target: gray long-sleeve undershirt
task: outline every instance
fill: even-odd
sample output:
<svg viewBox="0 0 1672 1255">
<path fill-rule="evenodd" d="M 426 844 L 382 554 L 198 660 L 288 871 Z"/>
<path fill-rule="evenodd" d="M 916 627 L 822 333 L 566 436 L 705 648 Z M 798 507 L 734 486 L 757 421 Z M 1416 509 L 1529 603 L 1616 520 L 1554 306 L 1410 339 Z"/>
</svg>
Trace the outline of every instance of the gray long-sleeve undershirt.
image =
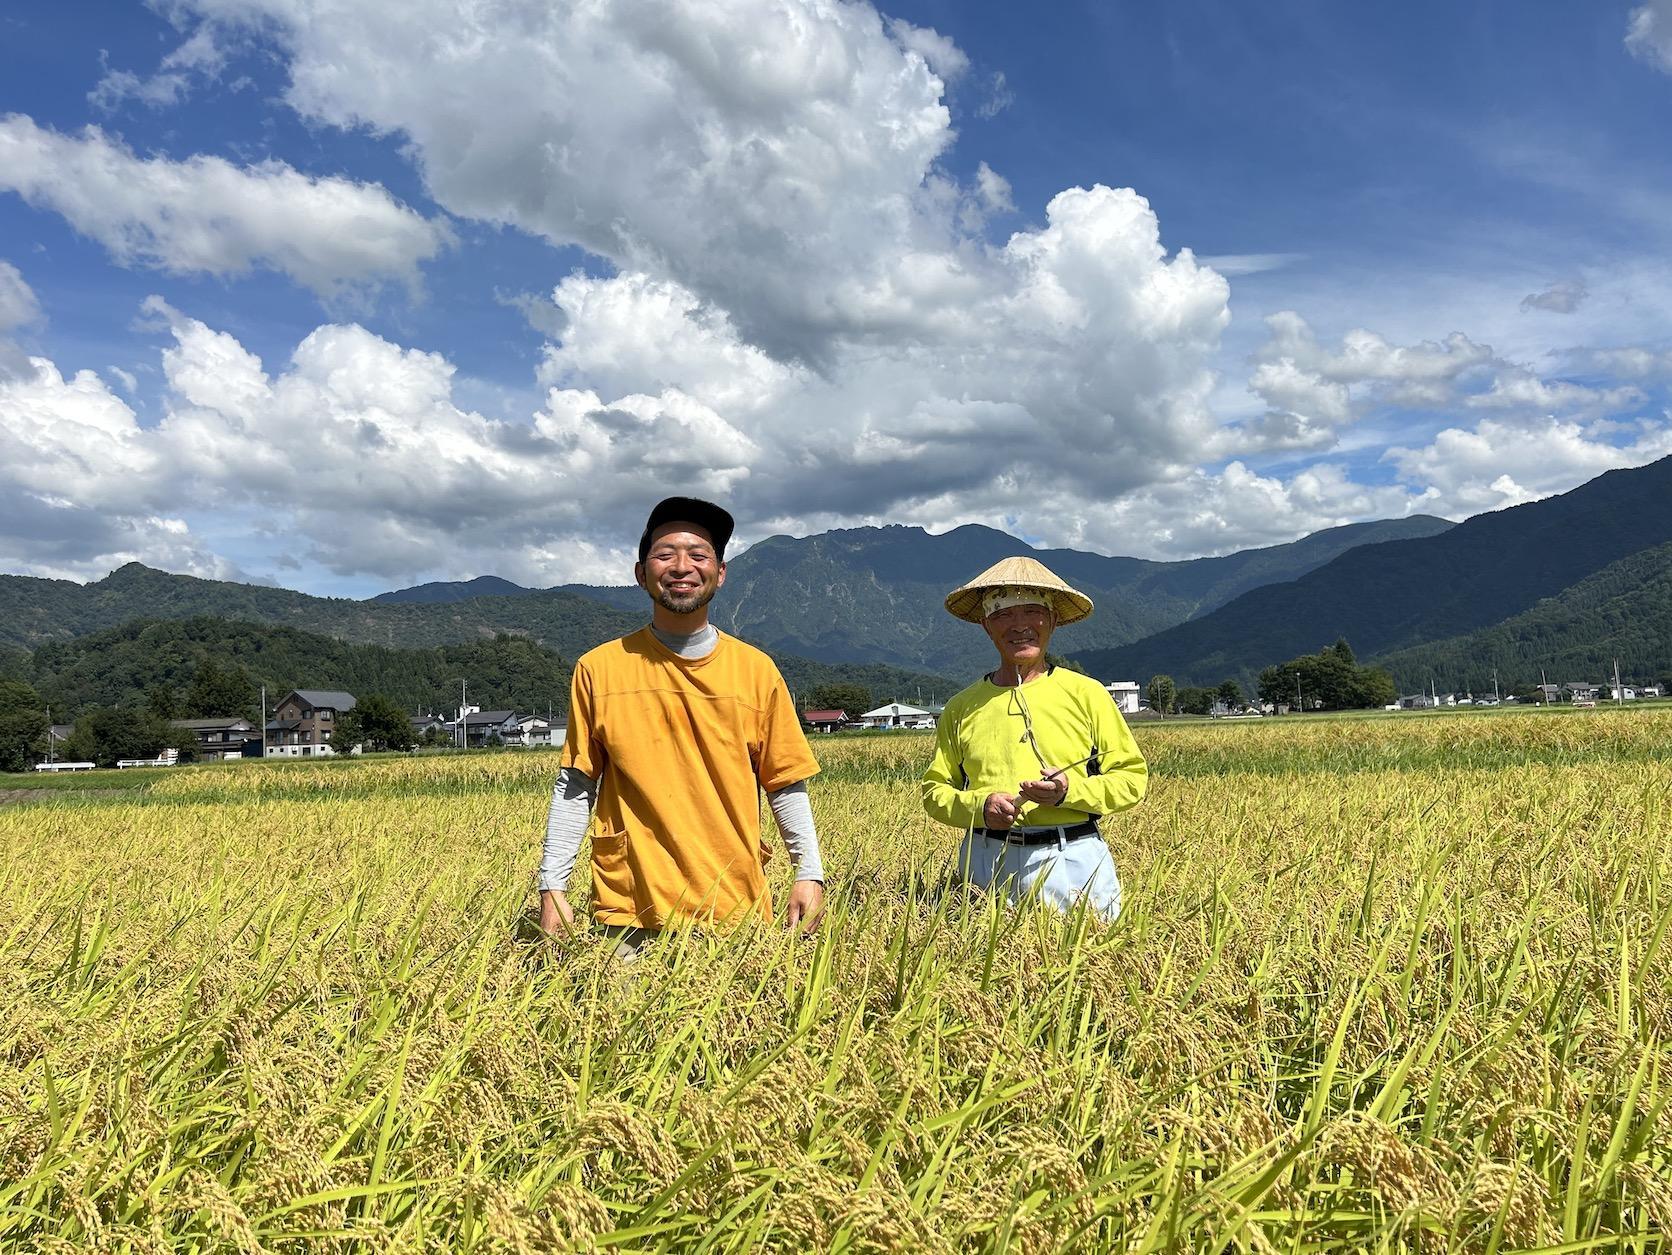
<svg viewBox="0 0 1672 1255">
<path fill-rule="evenodd" d="M 560 769 L 549 811 L 539 879 L 540 890 L 566 891 L 595 804 L 598 782 L 572 766 Z M 825 874 L 805 780 L 767 794 L 767 799 L 794 864 L 797 880 L 824 880 Z M 658 640 L 683 658 L 705 657 L 718 644 L 719 632 L 710 624 L 695 634 L 678 635 L 651 628 Z"/>
</svg>

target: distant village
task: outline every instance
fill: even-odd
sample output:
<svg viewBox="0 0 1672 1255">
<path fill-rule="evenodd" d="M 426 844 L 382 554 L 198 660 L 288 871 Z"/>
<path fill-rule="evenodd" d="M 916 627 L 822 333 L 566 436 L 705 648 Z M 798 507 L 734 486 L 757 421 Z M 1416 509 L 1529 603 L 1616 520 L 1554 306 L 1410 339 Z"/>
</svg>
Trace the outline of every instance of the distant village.
<svg viewBox="0 0 1672 1255">
<path fill-rule="evenodd" d="M 354 694 L 338 690 L 290 690 L 275 706 L 262 731 L 255 721 L 240 717 L 174 719 L 170 724 L 192 734 L 197 762 L 250 758 L 301 759 L 335 756 L 346 752 L 333 741 L 336 728 L 359 705 Z M 567 730 L 563 719 L 512 710 L 485 710 L 466 704 L 452 715 L 428 713 L 408 716 L 412 749 L 555 748 L 563 744 Z M 1613 684 L 1572 681 L 1561 684 L 1541 683 L 1522 696 L 1431 691 L 1400 696 L 1387 711 L 1532 704 L 1594 706 L 1599 702 L 1633 702 L 1664 697 L 1662 684 Z M 808 731 L 819 734 L 864 730 L 927 730 L 935 727 L 945 705 L 931 701 L 919 706 L 896 700 L 869 710 L 807 709 L 801 714 Z M 1129 721 L 1163 718 L 1137 681 L 1116 681 L 1103 686 Z M 1205 715 L 1214 718 L 1254 718 L 1283 715 L 1312 708 L 1302 705 L 1215 699 Z M 34 767 L 38 771 L 93 770 L 93 762 L 68 760 L 58 753 L 73 732 L 73 724 L 52 724 L 47 759 Z M 173 766 L 183 760 L 179 748 L 170 748 L 151 758 L 118 760 L 120 768 Z M 357 743 L 347 753 L 359 753 L 363 747 Z"/>
</svg>

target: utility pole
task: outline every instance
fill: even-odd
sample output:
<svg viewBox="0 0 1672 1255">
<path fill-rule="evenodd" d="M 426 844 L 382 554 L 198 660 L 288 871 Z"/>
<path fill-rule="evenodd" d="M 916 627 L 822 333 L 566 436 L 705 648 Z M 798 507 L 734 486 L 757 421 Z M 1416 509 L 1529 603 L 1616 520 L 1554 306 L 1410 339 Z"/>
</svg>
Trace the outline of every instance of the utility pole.
<svg viewBox="0 0 1672 1255">
<path fill-rule="evenodd" d="M 1300 672 L 1298 670 L 1294 672 L 1297 684 L 1297 712 L 1304 710 L 1301 686 Z"/>
<path fill-rule="evenodd" d="M 1499 688 L 1498 670 L 1494 667 L 1493 676 L 1495 705 L 1501 705 L 1501 696 Z"/>
<path fill-rule="evenodd" d="M 1614 692 L 1617 705 L 1623 706 L 1623 691 L 1617 657 L 1614 661 Z"/>
<path fill-rule="evenodd" d="M 1549 702 L 1549 697 L 1548 684 L 1545 669 L 1541 667 L 1541 704 Z"/>
<path fill-rule="evenodd" d="M 466 699 L 466 681 L 461 677 L 461 694 L 458 723 L 459 727 L 461 749 L 468 749 Z"/>
<path fill-rule="evenodd" d="M 261 753 L 260 757 L 264 760 L 267 756 L 267 733 L 266 692 L 264 684 L 261 688 L 261 728 L 260 732 L 261 742 Z"/>
<path fill-rule="evenodd" d="M 48 722 L 48 729 L 47 733 L 48 745 L 48 760 L 50 765 L 55 762 L 54 749 L 54 737 L 52 728 L 51 711 L 50 706 L 46 706 L 46 711 Z"/>
</svg>

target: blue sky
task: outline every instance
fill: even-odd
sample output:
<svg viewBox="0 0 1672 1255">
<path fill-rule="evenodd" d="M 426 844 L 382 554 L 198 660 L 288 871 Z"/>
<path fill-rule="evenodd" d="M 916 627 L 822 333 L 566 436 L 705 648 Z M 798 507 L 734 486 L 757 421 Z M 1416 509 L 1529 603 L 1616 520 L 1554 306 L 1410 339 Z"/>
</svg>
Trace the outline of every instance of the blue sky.
<svg viewBox="0 0 1672 1255">
<path fill-rule="evenodd" d="M 1337 523 L 1427 511 L 1456 518 L 1566 490 L 1606 469 L 1672 454 L 1672 163 L 1672 2 L 1350 6 L 1321 3 L 845 4 L 807 0 L 471 6 L 456 0 L 177 0 L 165 5 L 20 3 L 0 14 L 0 453 L 0 571 L 88 580 L 125 561 L 353 596 L 424 579 L 495 573 L 530 584 L 625 581 L 638 519 L 659 495 L 696 492 L 731 504 L 743 539 L 871 523 L 994 524 L 1041 542 L 1168 559 L 1280 542 Z"/>
</svg>

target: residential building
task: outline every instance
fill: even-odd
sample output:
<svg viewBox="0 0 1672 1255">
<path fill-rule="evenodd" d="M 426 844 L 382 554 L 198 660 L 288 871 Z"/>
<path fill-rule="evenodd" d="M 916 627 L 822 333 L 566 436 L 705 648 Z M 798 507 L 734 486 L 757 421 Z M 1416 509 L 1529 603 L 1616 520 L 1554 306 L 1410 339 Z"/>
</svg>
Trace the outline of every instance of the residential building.
<svg viewBox="0 0 1672 1255">
<path fill-rule="evenodd" d="M 1584 682 L 1569 682 L 1562 686 L 1570 695 L 1570 701 L 1595 701 L 1600 685 Z"/>
<path fill-rule="evenodd" d="M 825 733 L 832 733 L 849 724 L 851 721 L 845 710 L 812 710 L 803 712 L 802 719 L 814 731 Z"/>
<path fill-rule="evenodd" d="M 521 735 L 517 712 L 510 710 L 486 711 L 474 710 L 465 715 L 466 745 L 478 747 L 493 743 L 508 744 Z"/>
<path fill-rule="evenodd" d="M 937 716 L 933 711 L 895 701 L 859 716 L 859 722 L 867 727 L 896 729 L 919 728 L 934 728 Z"/>
<path fill-rule="evenodd" d="M 544 746 L 552 744 L 551 737 L 552 725 L 546 717 L 534 715 L 513 715 L 513 729 L 507 734 L 502 734 L 502 740 L 506 745 L 523 747 Z"/>
<path fill-rule="evenodd" d="M 250 757 L 257 755 L 259 737 L 253 722 L 240 717 L 179 719 L 171 721 L 173 726 L 192 731 L 197 741 L 197 751 L 199 759 L 237 759 L 246 756 L 246 746 Z"/>
<path fill-rule="evenodd" d="M 439 730 L 456 740 L 455 725 L 442 716 L 434 714 L 425 714 L 409 718 L 415 740 L 434 730 Z"/>
<path fill-rule="evenodd" d="M 1134 681 L 1113 681 L 1104 686 L 1123 714 L 1132 714 L 1137 712 L 1140 706 L 1140 685 Z"/>
<path fill-rule="evenodd" d="M 279 701 L 265 730 L 265 755 L 269 757 L 303 757 L 328 755 L 349 750 L 354 747 L 334 748 L 330 743 L 337 716 L 355 709 L 356 699 L 346 692 L 330 690 L 294 690 Z"/>
</svg>

